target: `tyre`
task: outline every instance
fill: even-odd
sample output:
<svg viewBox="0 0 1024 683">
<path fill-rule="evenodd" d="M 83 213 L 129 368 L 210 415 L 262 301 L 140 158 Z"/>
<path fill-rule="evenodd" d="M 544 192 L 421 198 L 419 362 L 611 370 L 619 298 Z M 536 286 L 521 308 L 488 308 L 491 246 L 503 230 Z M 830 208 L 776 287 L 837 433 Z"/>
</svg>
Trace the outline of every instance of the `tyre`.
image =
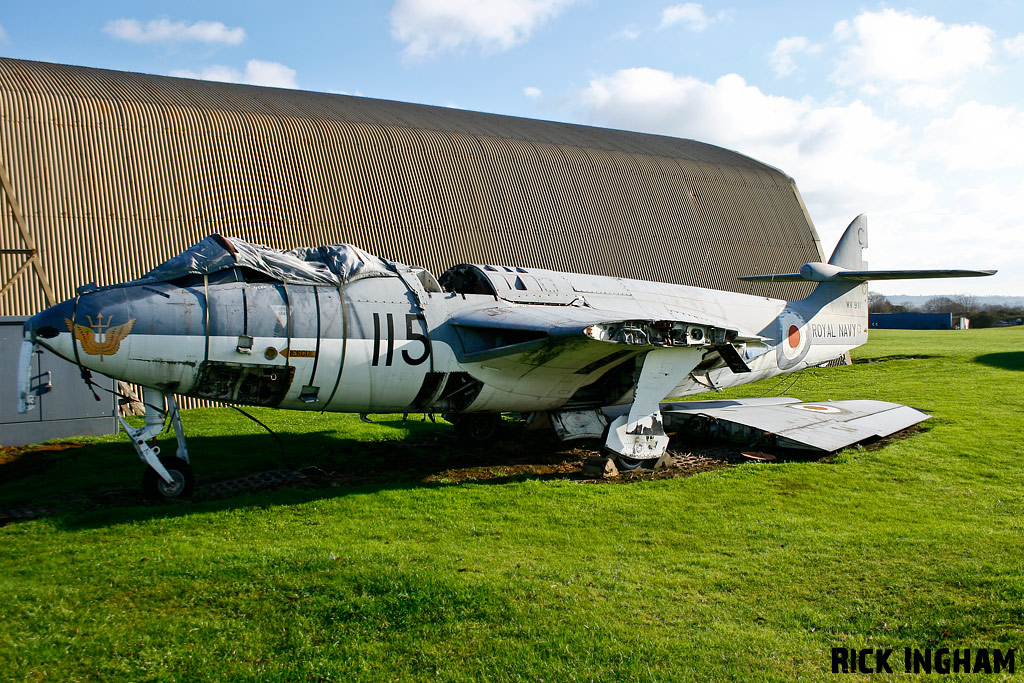
<svg viewBox="0 0 1024 683">
<path fill-rule="evenodd" d="M 620 455 L 616 455 L 614 458 L 617 468 L 621 471 L 634 471 L 642 468 L 645 464 L 651 462 L 645 460 L 630 458 Z"/>
<path fill-rule="evenodd" d="M 473 442 L 484 442 L 492 440 L 497 434 L 502 421 L 501 413 L 467 413 L 459 415 L 453 423 L 459 435 Z"/>
<path fill-rule="evenodd" d="M 195 477 L 191 466 L 182 459 L 175 457 L 168 457 L 159 459 L 172 478 L 172 483 L 168 484 L 152 468 L 147 466 L 143 475 L 142 486 L 145 497 L 152 501 L 159 502 L 190 497 L 194 491 Z"/>
</svg>

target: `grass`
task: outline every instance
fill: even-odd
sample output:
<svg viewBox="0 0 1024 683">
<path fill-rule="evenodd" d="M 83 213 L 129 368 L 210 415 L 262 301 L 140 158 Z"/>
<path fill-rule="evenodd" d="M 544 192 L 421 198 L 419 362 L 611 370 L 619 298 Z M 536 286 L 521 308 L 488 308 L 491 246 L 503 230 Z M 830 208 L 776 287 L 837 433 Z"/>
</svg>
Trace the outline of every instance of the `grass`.
<svg viewBox="0 0 1024 683">
<path fill-rule="evenodd" d="M 366 425 L 351 417 L 260 411 L 257 416 L 283 434 L 286 451 L 238 414 L 224 410 L 189 411 L 185 417 L 199 478 L 207 480 L 278 466 L 337 463 L 357 471 L 362 460 L 396 457 L 396 475 L 341 488 L 281 490 L 182 505 L 77 507 L 67 501 L 88 491 L 134 488 L 140 473 L 123 438 L 100 439 L 81 449 L 49 453 L 47 470 L 32 470 L 33 452 L 21 454 L 14 482 L 1 464 L 0 507 L 47 499 L 61 514 L 0 529 L 0 680 L 249 681 L 443 680 L 547 681 L 818 680 L 827 676 L 831 647 L 1018 647 L 1024 634 L 1024 382 L 1024 329 L 954 332 L 873 331 L 871 343 L 854 353 L 855 366 L 808 371 L 785 393 L 810 400 L 870 398 L 902 402 L 934 414 L 925 431 L 879 448 L 847 449 L 831 462 L 754 464 L 688 477 L 617 486 L 531 479 L 498 484 L 429 485 L 402 471 L 418 460 L 443 469 L 448 453 L 425 439 L 438 427 L 419 422 Z M 732 396 L 755 396 L 787 388 L 774 380 L 730 391 Z M 391 441 L 411 434 L 413 446 Z"/>
</svg>

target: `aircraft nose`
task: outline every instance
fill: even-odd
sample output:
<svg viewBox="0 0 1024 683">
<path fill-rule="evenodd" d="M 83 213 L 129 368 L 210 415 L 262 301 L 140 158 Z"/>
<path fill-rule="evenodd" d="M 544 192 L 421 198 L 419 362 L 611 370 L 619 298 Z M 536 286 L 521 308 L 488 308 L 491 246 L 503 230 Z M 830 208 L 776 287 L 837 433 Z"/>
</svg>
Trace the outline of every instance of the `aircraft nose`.
<svg viewBox="0 0 1024 683">
<path fill-rule="evenodd" d="M 110 370 L 108 360 L 117 354 L 121 339 L 128 333 L 133 322 L 129 315 L 130 309 L 124 293 L 119 287 L 85 294 L 55 305 L 31 317 L 25 324 L 25 339 L 47 348 L 58 355 L 73 362 L 90 366 L 93 360 L 104 363 L 104 370 Z"/>
<path fill-rule="evenodd" d="M 66 300 L 30 317 L 26 322 L 24 326 L 25 339 L 35 342 L 55 339 L 62 333 L 71 333 L 66 321 L 74 318 L 74 300 Z"/>
</svg>

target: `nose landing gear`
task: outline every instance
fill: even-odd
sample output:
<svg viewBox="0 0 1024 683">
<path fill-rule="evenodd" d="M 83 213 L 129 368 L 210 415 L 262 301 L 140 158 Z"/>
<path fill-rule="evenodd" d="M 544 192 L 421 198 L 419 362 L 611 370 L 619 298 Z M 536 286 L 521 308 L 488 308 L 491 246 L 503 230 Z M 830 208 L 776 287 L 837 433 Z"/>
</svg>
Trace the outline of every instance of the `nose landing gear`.
<svg viewBox="0 0 1024 683">
<path fill-rule="evenodd" d="M 194 489 L 195 476 L 190 465 L 179 410 L 173 396 L 164 394 L 158 390 L 146 387 L 144 391 L 145 423 L 143 427 L 133 428 L 122 418 L 118 418 L 140 458 L 147 466 L 142 482 L 143 492 L 149 500 L 159 501 L 190 496 Z M 176 437 L 177 451 L 174 457 L 160 457 L 160 448 L 149 442 L 163 431 L 168 416 L 170 416 Z"/>
<path fill-rule="evenodd" d="M 152 467 L 147 467 L 143 474 L 142 485 L 144 495 L 149 500 L 158 502 L 169 499 L 187 497 L 193 492 L 195 479 L 191 466 L 185 461 L 177 457 L 161 458 L 160 462 L 173 481 L 167 483 Z"/>
</svg>

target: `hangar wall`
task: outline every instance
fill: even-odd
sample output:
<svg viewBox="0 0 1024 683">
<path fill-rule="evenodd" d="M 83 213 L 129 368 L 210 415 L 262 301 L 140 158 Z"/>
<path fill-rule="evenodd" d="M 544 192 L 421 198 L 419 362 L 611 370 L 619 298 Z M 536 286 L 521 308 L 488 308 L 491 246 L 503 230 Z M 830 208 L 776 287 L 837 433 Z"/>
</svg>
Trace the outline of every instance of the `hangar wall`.
<svg viewBox="0 0 1024 683">
<path fill-rule="evenodd" d="M 384 257 L 441 271 L 459 262 L 491 263 L 658 280 L 790 298 L 806 293 L 806 285 L 738 283 L 734 277 L 751 273 L 789 272 L 821 256 L 817 236 L 791 177 L 736 152 L 689 140 L 348 96 L 218 83 L 0 58 L 0 162 L 58 301 L 86 282 L 106 284 L 133 278 L 214 231 L 281 248 L 347 241 Z M 0 217 L 0 286 L 10 284 L 0 301 L 0 315 L 30 315 L 47 305 L 39 279 L 25 265 L 24 243 L 10 202 Z"/>
</svg>

